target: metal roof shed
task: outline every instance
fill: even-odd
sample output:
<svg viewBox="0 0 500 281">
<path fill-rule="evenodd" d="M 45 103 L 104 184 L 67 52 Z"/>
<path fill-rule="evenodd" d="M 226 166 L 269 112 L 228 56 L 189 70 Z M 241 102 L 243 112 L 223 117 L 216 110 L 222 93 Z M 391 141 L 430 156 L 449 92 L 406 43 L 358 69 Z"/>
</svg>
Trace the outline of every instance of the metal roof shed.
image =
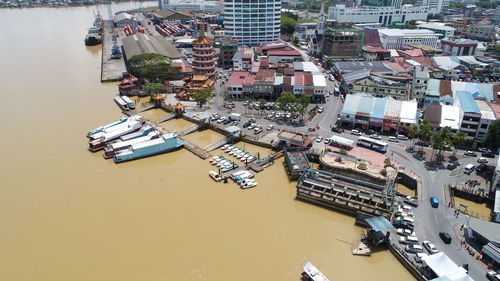
<svg viewBox="0 0 500 281">
<path fill-rule="evenodd" d="M 240 130 L 241 129 L 237 126 L 231 126 L 226 128 L 225 127 L 225 131 L 226 131 L 232 134 L 237 134 Z"/>
<path fill-rule="evenodd" d="M 470 92 L 462 91 L 458 91 L 457 94 L 458 94 L 458 98 L 462 107 L 463 112 L 470 113 L 481 114 L 481 112 Z"/>
<path fill-rule="evenodd" d="M 373 217 L 364 219 L 367 224 L 374 230 L 377 231 L 385 231 L 390 230 L 394 228 L 392 224 L 384 217 L 382 216 L 378 216 L 380 217 Z"/>
<path fill-rule="evenodd" d="M 439 277 L 448 276 L 459 273 L 466 273 L 465 269 L 456 265 L 449 257 L 442 252 L 437 253 L 432 255 L 426 256 L 422 258 L 423 262 Z"/>
<path fill-rule="evenodd" d="M 388 98 L 386 97 L 382 98 L 375 98 L 371 114 L 370 115 L 371 119 L 372 118 L 384 119 L 384 114 L 386 110 Z"/>
<path fill-rule="evenodd" d="M 497 247 L 492 243 L 491 242 L 482 247 L 482 252 L 483 254 L 488 256 L 489 257 L 497 263 L 500 264 L 500 248 Z"/>
</svg>

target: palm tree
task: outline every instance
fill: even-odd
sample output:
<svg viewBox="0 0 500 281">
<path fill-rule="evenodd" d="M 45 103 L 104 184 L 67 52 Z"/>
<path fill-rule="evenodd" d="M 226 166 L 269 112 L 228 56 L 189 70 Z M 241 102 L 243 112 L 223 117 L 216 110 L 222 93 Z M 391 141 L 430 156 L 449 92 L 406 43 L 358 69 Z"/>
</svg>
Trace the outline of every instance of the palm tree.
<svg viewBox="0 0 500 281">
<path fill-rule="evenodd" d="M 428 120 L 423 120 L 418 128 L 418 135 L 419 139 L 423 142 L 429 142 L 430 139 L 432 135 L 432 130 L 431 128 Z M 421 151 L 423 151 L 423 144 L 421 147 Z"/>
</svg>

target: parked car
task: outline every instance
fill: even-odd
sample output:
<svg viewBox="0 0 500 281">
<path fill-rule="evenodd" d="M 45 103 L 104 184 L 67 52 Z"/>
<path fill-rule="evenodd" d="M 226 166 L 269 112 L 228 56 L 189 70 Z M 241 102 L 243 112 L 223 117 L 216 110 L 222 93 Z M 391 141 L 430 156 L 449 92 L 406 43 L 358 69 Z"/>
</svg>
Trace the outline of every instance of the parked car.
<svg viewBox="0 0 500 281">
<path fill-rule="evenodd" d="M 367 135 L 371 135 L 376 133 L 374 130 L 370 129 L 369 129 L 365 131 L 366 136 Z"/>
<path fill-rule="evenodd" d="M 405 249 L 406 252 L 415 254 L 417 253 L 421 253 L 423 252 L 423 248 L 421 246 L 417 245 L 407 245 L 406 244 Z"/>
<path fill-rule="evenodd" d="M 484 157 L 493 158 L 496 156 L 489 150 L 487 151 L 481 153 L 483 154 L 480 154 Z"/>
<path fill-rule="evenodd" d="M 354 129 L 354 130 L 351 131 L 351 134 L 355 135 L 360 136 L 361 134 L 359 130 Z"/>
<path fill-rule="evenodd" d="M 235 120 L 234 122 L 233 120 L 233 125 L 236 125 L 234 126 L 239 125 L 240 121 L 239 120 Z"/>
<path fill-rule="evenodd" d="M 451 170 L 455 169 L 458 165 L 458 163 L 456 162 L 451 162 L 453 163 L 449 163 L 447 166 L 447 169 Z"/>
<path fill-rule="evenodd" d="M 326 144 L 329 144 L 331 140 L 327 138 L 324 140 L 325 145 Z"/>
<path fill-rule="evenodd" d="M 429 241 L 425 240 L 422 243 L 423 246 L 431 255 L 437 253 L 438 251 L 437 247 Z"/>
<path fill-rule="evenodd" d="M 217 123 L 221 124 L 220 123 L 224 122 L 227 118 L 223 116 L 219 118 L 217 122 Z"/>
<path fill-rule="evenodd" d="M 336 133 L 341 133 L 344 131 L 340 128 L 336 127 L 332 127 L 332 131 Z"/>
<path fill-rule="evenodd" d="M 321 113 L 325 110 L 324 109 L 323 107 L 319 107 L 317 111 L 319 113 Z"/>
<path fill-rule="evenodd" d="M 396 232 L 397 235 L 406 236 L 415 236 L 415 232 L 412 232 L 414 231 L 408 229 L 398 228 Z"/>
<path fill-rule="evenodd" d="M 419 204 L 417 199 L 410 196 L 408 196 L 403 199 L 403 202 L 410 205 L 414 207 L 418 207 L 418 203 Z"/>
<path fill-rule="evenodd" d="M 393 223 L 393 225 L 394 227 L 408 229 L 413 231 L 414 227 L 414 225 L 413 224 L 406 221 L 400 220 L 395 220 Z"/>
<path fill-rule="evenodd" d="M 492 271 L 490 271 L 486 273 L 487 280 L 488 279 L 492 281 L 500 281 L 500 273 L 498 272 Z"/>
<path fill-rule="evenodd" d="M 416 263 L 421 263 L 423 262 L 422 258 L 426 257 L 429 255 L 425 253 L 416 253 L 416 255 L 414 259 Z"/>
<path fill-rule="evenodd" d="M 390 136 L 388 139 L 388 141 L 395 142 L 399 142 L 399 140 L 395 137 L 394 136 Z"/>
<path fill-rule="evenodd" d="M 221 116 L 218 114 L 216 113 L 212 115 L 210 119 L 211 121 L 215 121 L 219 119 Z"/>
<path fill-rule="evenodd" d="M 246 128 L 249 130 L 253 130 L 256 126 L 257 125 L 253 123 L 251 124 Z"/>
<path fill-rule="evenodd" d="M 477 157 L 475 156 L 477 156 L 475 152 L 471 151 L 464 151 L 464 155 L 469 156 Z"/>
<path fill-rule="evenodd" d="M 295 119 L 290 122 L 295 125 L 301 124 L 300 123 L 300 121 L 296 119 Z"/>
<path fill-rule="evenodd" d="M 222 124 L 226 125 L 232 122 L 232 120 L 228 118 L 225 118 L 227 119 L 223 120 Z"/>
<path fill-rule="evenodd" d="M 480 157 L 477 159 L 478 164 L 479 163 L 485 164 L 489 162 L 488 161 L 486 158 Z"/>
<path fill-rule="evenodd" d="M 252 123 L 250 122 L 246 122 L 245 124 L 244 122 L 243 128 L 245 128 L 249 127 Z"/>
<path fill-rule="evenodd" d="M 433 208 L 438 208 L 439 206 L 439 199 L 435 197 L 430 197 L 430 203 Z"/>
<path fill-rule="evenodd" d="M 399 135 L 396 137 L 400 140 L 408 140 L 408 137 L 404 135 Z"/>
<path fill-rule="evenodd" d="M 320 136 L 316 138 L 316 142 L 319 143 L 321 142 L 323 138 Z"/>
<path fill-rule="evenodd" d="M 476 166 L 475 170 L 480 173 L 485 171 L 487 169 L 487 165 L 483 164 Z"/>
<path fill-rule="evenodd" d="M 269 131 L 274 129 L 274 125 L 270 124 L 272 125 L 268 125 L 267 128 L 268 132 Z"/>
<path fill-rule="evenodd" d="M 450 244 L 452 240 L 452 237 L 446 232 L 439 232 L 439 235 L 441 239 L 442 239 L 445 244 Z"/>
<path fill-rule="evenodd" d="M 258 134 L 262 132 L 264 130 L 261 128 L 255 128 L 254 132 L 256 133 L 254 134 Z"/>
<path fill-rule="evenodd" d="M 375 134 L 372 134 L 371 133 L 370 138 L 378 140 L 382 139 L 381 138 L 379 135 Z"/>
</svg>

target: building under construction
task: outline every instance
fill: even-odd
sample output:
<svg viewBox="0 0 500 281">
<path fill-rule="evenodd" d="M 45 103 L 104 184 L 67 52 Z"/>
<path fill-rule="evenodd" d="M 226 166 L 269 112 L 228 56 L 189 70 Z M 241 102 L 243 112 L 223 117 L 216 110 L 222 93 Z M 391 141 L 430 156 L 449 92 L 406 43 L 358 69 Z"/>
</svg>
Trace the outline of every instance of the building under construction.
<svg viewBox="0 0 500 281">
<path fill-rule="evenodd" d="M 335 58 L 357 57 L 361 56 L 364 34 L 363 30 L 355 28 L 353 28 L 351 23 L 332 21 L 327 21 L 327 28 L 326 26 L 323 42 L 323 55 Z"/>
</svg>

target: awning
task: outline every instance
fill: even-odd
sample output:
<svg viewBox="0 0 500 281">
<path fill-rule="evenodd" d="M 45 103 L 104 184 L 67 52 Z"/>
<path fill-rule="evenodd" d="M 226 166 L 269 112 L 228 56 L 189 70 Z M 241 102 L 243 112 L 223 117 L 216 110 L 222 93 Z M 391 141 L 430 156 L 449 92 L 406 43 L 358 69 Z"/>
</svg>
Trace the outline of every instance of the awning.
<svg viewBox="0 0 500 281">
<path fill-rule="evenodd" d="M 373 217 L 364 219 L 370 226 L 373 230 L 378 231 L 383 231 L 390 230 L 394 228 L 392 224 L 384 217 L 382 216 L 378 216 L 380 217 Z"/>
<path fill-rule="evenodd" d="M 438 253 L 421 258 L 429 268 L 439 277 L 448 276 L 461 273 L 466 273 L 465 269 L 456 265 L 449 257 L 442 252 L 438 252 Z"/>
<path fill-rule="evenodd" d="M 490 242 L 482 248 L 482 253 L 493 259 L 495 262 L 500 264 L 500 248 L 496 247 L 493 243 Z"/>
</svg>

